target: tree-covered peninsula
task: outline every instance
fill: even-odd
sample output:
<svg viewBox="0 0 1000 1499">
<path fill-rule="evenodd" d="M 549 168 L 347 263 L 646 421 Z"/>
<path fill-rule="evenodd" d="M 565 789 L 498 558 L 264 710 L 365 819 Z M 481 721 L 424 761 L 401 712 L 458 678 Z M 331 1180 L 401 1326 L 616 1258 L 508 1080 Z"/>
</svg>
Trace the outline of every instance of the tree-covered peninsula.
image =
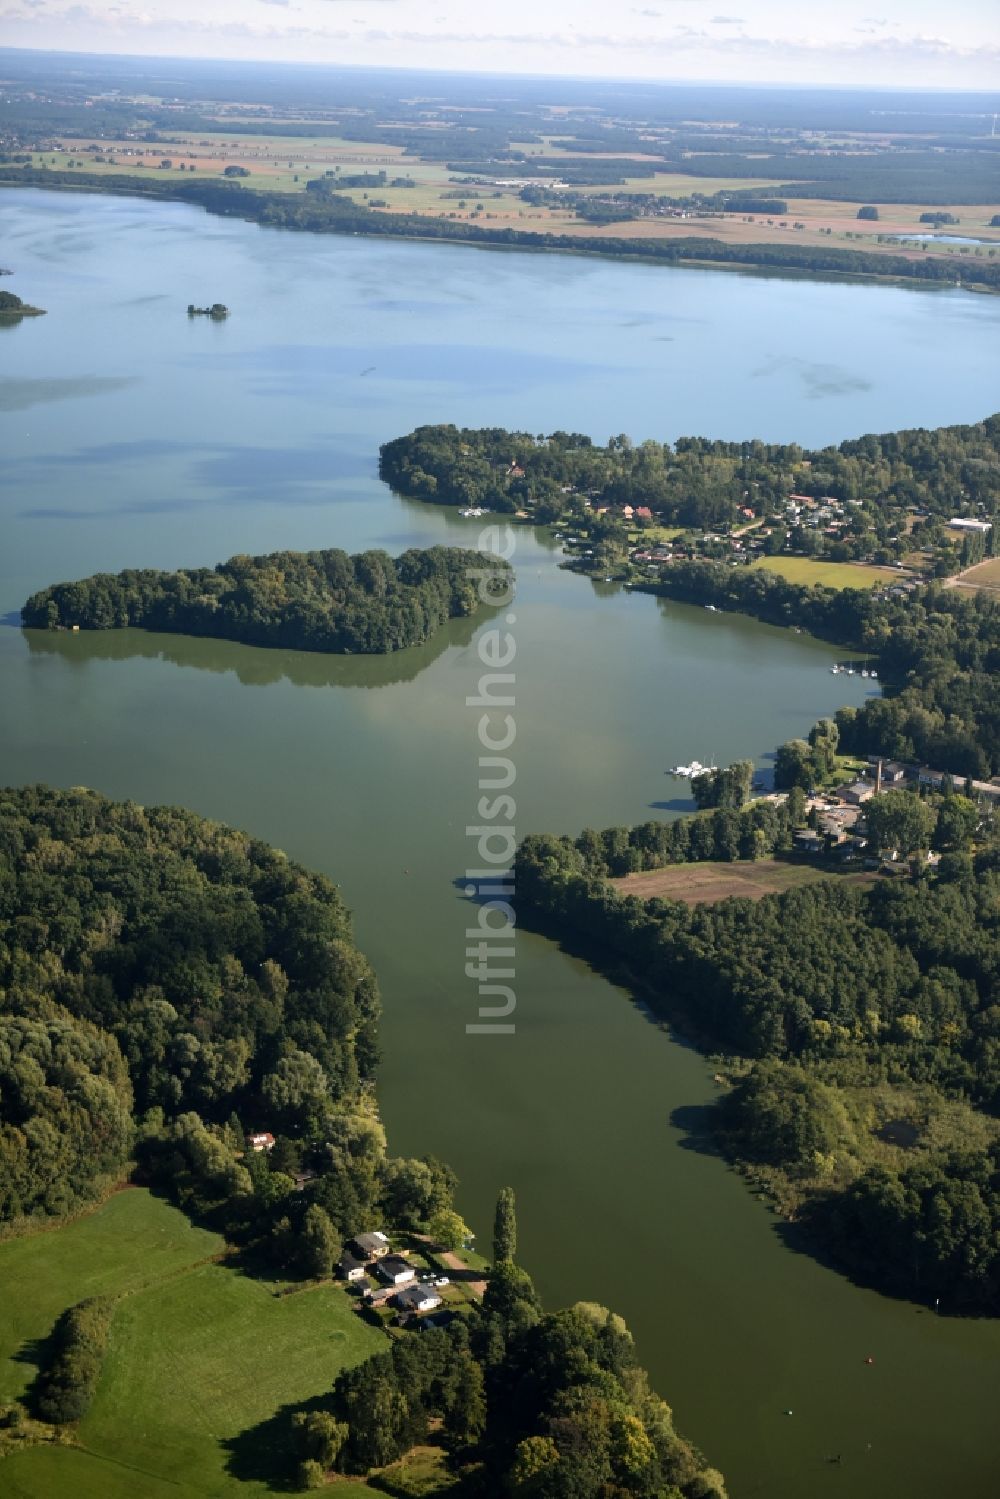
<svg viewBox="0 0 1000 1499">
<path fill-rule="evenodd" d="M 212 1258 L 191 1266 L 184 1285 L 215 1324 L 197 1345 L 195 1373 L 217 1387 L 228 1357 L 246 1358 L 248 1323 L 256 1352 L 266 1352 L 278 1305 L 301 1329 L 286 1383 L 280 1365 L 266 1374 L 275 1402 L 262 1426 L 259 1396 L 243 1415 L 238 1376 L 227 1396 L 241 1435 L 230 1442 L 230 1477 L 280 1487 L 321 1488 L 337 1472 L 365 1476 L 417 1453 L 425 1474 L 419 1492 L 489 1499 L 498 1492 L 545 1498 L 724 1499 L 724 1480 L 674 1428 L 670 1408 L 652 1391 L 622 1320 L 591 1302 L 547 1314 L 516 1255 L 513 1196 L 503 1193 L 491 1265 L 468 1272 L 435 1328 L 403 1309 L 378 1311 L 362 1295 L 350 1249 L 393 1243 L 387 1279 L 409 1281 L 418 1303 L 442 1304 L 415 1268 L 469 1233 L 452 1207 L 456 1177 L 439 1159 L 390 1157 L 373 1094 L 379 993 L 336 887 L 251 836 L 178 809 L 112 802 L 89 790 L 0 789 L 0 1241 L 51 1229 L 21 1243 L 48 1255 L 68 1215 L 81 1215 L 131 1177 L 192 1216 Z M 149 1310 L 184 1266 L 171 1268 L 169 1236 L 180 1237 L 173 1210 L 137 1192 L 117 1221 L 146 1224 L 139 1287 L 113 1268 L 119 1251 L 109 1240 L 96 1294 L 77 1299 L 44 1275 L 24 1292 L 50 1309 L 26 1358 L 38 1371 L 22 1397 L 0 1406 L 0 1457 L 37 1445 L 77 1446 L 76 1428 L 126 1357 L 162 1365 L 162 1347 L 132 1314 L 137 1298 Z M 143 1421 L 142 1391 L 127 1390 L 114 1419 Z"/>
<path fill-rule="evenodd" d="M 21 611 L 22 624 L 30 628 L 107 630 L 128 627 L 228 639 L 253 645 L 335 653 L 382 654 L 425 642 L 450 618 L 470 615 L 483 604 L 479 575 L 488 570 L 501 592 L 511 569 L 505 561 L 460 548 L 410 549 L 395 559 L 380 550 L 351 555 L 337 549 L 304 553 L 282 552 L 258 556 L 238 555 L 215 567 L 175 571 L 129 570 L 55 585 L 32 595 Z"/>
<path fill-rule="evenodd" d="M 802 1220 L 811 1238 L 859 1278 L 883 1290 L 956 1309 L 1000 1313 L 1000 916 L 1000 844 L 980 831 L 973 804 L 957 794 L 929 806 L 910 791 L 895 791 L 869 804 L 889 817 L 908 807 L 922 815 L 915 839 L 945 850 L 936 869 L 866 885 L 833 877 L 760 899 L 728 898 L 713 905 L 639 896 L 610 882 L 613 876 L 692 860 L 756 858 L 790 848 L 796 801 L 723 807 L 697 817 L 565 837 L 529 835 L 517 855 L 518 920 L 548 933 L 636 992 L 658 1017 L 672 1021 L 725 1059 L 717 1064 L 734 1084 L 714 1108 L 714 1130 L 724 1149 L 773 1192 L 785 1212 Z M 883 842 L 872 814 L 868 836 Z"/>
<path fill-rule="evenodd" d="M 423 426 L 380 447 L 380 473 L 394 489 L 410 498 L 451 505 L 482 506 L 501 512 L 525 511 L 537 522 L 573 521 L 612 524 L 627 505 L 668 526 L 727 528 L 785 515 L 790 496 L 809 500 L 832 497 L 850 508 L 849 521 L 838 540 L 847 561 L 905 531 L 909 550 L 918 541 L 932 540 L 941 521 L 956 515 L 991 516 L 1000 506 L 1000 417 L 999 413 L 974 424 L 863 435 L 819 450 L 752 439 L 734 442 L 691 436 L 671 442 L 634 441 L 623 433 L 602 446 L 584 434 L 559 431 L 543 436 L 500 428 L 467 429 L 445 424 Z"/>
</svg>

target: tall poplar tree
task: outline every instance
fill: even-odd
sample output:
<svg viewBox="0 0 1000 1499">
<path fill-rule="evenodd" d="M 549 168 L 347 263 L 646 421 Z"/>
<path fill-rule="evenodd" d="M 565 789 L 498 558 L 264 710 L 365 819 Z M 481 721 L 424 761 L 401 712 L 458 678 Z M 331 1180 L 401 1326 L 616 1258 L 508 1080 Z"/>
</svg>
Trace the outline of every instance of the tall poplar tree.
<svg viewBox="0 0 1000 1499">
<path fill-rule="evenodd" d="M 499 1194 L 496 1207 L 493 1238 L 493 1253 L 494 1263 L 505 1261 L 514 1261 L 516 1254 L 517 1230 L 516 1221 L 515 1198 L 513 1187 L 503 1187 Z"/>
</svg>

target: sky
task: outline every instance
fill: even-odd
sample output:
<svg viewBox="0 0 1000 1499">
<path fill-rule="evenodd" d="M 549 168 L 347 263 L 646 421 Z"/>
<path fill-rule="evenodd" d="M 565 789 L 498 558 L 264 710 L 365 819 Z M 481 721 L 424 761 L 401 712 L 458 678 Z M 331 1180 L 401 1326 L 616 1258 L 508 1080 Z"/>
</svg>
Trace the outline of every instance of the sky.
<svg viewBox="0 0 1000 1499">
<path fill-rule="evenodd" d="M 449 0 L 0 0 L 0 43 L 10 46 L 102 52 L 580 76 L 995 89 L 1000 86 L 1000 0 L 703 0 Z"/>
</svg>

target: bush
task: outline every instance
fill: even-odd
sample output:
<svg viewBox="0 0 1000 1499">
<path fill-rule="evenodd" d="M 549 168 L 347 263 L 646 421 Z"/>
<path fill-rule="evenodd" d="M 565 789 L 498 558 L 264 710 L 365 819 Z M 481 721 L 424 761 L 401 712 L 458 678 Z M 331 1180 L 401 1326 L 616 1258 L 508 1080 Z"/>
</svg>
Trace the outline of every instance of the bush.
<svg viewBox="0 0 1000 1499">
<path fill-rule="evenodd" d="M 38 1414 L 44 1420 L 58 1424 L 79 1420 L 87 1411 L 95 1393 L 107 1348 L 115 1301 L 111 1296 L 87 1299 L 68 1309 L 57 1321 L 52 1338 L 53 1357 L 49 1366 L 40 1376 L 35 1401 Z"/>
</svg>

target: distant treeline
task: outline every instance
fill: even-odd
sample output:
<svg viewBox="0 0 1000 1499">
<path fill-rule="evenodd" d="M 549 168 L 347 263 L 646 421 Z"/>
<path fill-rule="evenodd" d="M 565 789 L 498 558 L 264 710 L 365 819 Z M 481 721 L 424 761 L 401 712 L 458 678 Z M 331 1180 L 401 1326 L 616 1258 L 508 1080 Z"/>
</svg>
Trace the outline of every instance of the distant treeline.
<svg viewBox="0 0 1000 1499">
<path fill-rule="evenodd" d="M 457 241 L 479 245 L 620 257 L 667 264 L 694 262 L 816 274 L 884 277 L 949 285 L 960 273 L 965 283 L 992 290 L 1000 288 L 1000 266 L 966 257 L 958 268 L 949 256 L 929 255 L 919 259 L 873 251 L 774 243 L 733 244 L 702 236 L 660 241 L 608 237 L 582 242 L 578 236 L 531 232 L 504 227 L 372 210 L 345 198 L 260 193 L 234 182 L 149 180 L 117 173 L 98 174 L 10 165 L 0 166 L 0 184 L 79 189 L 187 201 L 215 213 L 240 217 L 269 226 L 311 231 Z"/>
<path fill-rule="evenodd" d="M 481 603 L 476 573 L 485 569 L 496 573 L 498 583 L 511 572 L 509 564 L 462 548 L 410 549 L 395 560 L 380 550 L 351 555 L 337 549 L 304 553 L 282 552 L 253 557 L 240 554 L 214 568 L 175 571 L 131 570 L 55 585 L 32 595 L 20 613 L 25 627 L 111 629 L 133 627 L 235 640 L 254 645 L 340 653 L 385 653 L 427 641 L 447 619 L 472 614 Z"/>
</svg>

